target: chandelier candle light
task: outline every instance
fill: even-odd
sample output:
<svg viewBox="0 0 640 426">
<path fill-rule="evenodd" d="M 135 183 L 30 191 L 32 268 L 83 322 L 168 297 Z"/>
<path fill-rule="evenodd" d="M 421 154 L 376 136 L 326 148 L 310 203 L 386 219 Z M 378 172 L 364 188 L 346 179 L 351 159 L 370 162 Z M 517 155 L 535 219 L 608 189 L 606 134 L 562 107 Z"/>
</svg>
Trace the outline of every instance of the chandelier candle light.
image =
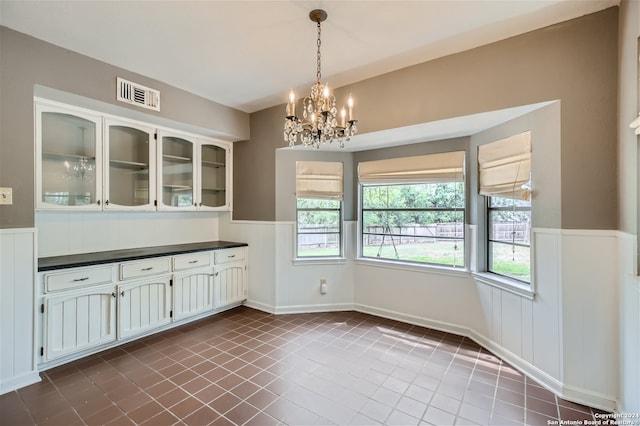
<svg viewBox="0 0 640 426">
<path fill-rule="evenodd" d="M 357 120 L 353 120 L 353 99 L 350 94 L 348 101 L 348 121 L 347 117 L 347 111 L 343 105 L 340 114 L 340 123 L 338 120 L 335 96 L 331 94 L 327 83 L 321 83 L 321 23 L 327 19 L 327 12 L 317 9 L 310 12 L 309 17 L 312 21 L 317 23 L 317 65 L 316 82 L 311 88 L 311 93 L 303 99 L 302 105 L 303 109 L 301 120 L 295 115 L 296 103 L 296 96 L 292 89 L 289 94 L 289 99 L 286 109 L 286 117 L 284 127 L 284 140 L 292 147 L 297 143 L 299 134 L 301 144 L 306 147 L 313 147 L 317 149 L 323 144 L 337 142 L 340 148 L 344 148 L 344 143 L 349 141 L 351 137 L 357 133 Z"/>
</svg>

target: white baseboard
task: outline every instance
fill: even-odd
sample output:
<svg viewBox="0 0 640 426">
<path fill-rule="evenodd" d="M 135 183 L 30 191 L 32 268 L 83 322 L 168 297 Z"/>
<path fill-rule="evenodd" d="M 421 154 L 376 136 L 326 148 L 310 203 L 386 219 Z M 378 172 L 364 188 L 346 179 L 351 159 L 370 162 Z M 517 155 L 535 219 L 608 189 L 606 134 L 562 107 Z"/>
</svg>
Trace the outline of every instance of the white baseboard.
<svg viewBox="0 0 640 426">
<path fill-rule="evenodd" d="M 279 306 L 275 308 L 275 314 L 282 314 L 305 313 L 327 312 L 346 311 L 354 311 L 354 305 L 350 303 L 337 303 L 335 304 L 307 305 L 297 305 Z"/>
<path fill-rule="evenodd" d="M 276 310 L 274 306 L 255 301 L 253 301 L 249 299 L 248 299 L 244 302 L 244 306 L 268 313 L 272 314 L 276 314 Z"/>
<path fill-rule="evenodd" d="M 369 314 L 376 316 L 399 321 L 432 329 L 464 336 L 469 336 L 469 329 L 467 328 L 458 326 L 454 324 L 432 320 L 425 318 L 398 312 L 366 305 L 358 304 L 354 304 L 354 310 L 356 311 Z"/>
<path fill-rule="evenodd" d="M 24 387 L 41 381 L 41 377 L 39 375 L 37 371 L 33 371 L 26 373 L 19 376 L 12 377 L 1 382 L 0 385 L 0 395 L 19 389 Z"/>
</svg>

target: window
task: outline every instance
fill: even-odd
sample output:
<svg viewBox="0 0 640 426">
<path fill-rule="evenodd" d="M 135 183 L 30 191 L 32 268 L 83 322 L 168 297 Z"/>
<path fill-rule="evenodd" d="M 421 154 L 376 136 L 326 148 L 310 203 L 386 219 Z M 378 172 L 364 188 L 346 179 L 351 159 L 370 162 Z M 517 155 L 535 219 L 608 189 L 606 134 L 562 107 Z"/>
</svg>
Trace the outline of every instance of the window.
<svg viewBox="0 0 640 426">
<path fill-rule="evenodd" d="M 342 209 L 343 187 L 343 164 L 338 162 L 321 162 L 297 161 L 296 169 L 296 258 L 326 258 L 343 256 L 342 239 Z"/>
<path fill-rule="evenodd" d="M 445 153 L 359 163 L 358 171 L 360 185 L 361 253 L 362 257 L 414 263 L 441 265 L 452 267 L 464 267 L 465 251 L 464 244 L 465 204 L 464 171 L 464 152 Z"/>
<path fill-rule="evenodd" d="M 531 203 L 527 200 L 518 200 L 500 197 L 487 197 L 488 261 L 488 271 L 529 283 L 530 279 L 530 239 L 531 217 Z"/>
<path fill-rule="evenodd" d="M 487 197 L 486 218 L 487 271 L 530 284 L 531 278 L 530 240 L 531 218 L 531 151 L 530 132 L 525 132 L 478 147 L 479 193 Z"/>
</svg>

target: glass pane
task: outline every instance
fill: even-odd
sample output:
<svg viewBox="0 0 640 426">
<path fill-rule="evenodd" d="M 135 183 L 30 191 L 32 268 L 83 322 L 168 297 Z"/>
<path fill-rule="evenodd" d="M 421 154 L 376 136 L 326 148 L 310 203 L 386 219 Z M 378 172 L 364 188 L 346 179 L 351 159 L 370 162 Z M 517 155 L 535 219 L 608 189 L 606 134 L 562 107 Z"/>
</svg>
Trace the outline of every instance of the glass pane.
<svg viewBox="0 0 640 426">
<path fill-rule="evenodd" d="M 202 145 L 201 150 L 201 165 L 202 187 L 202 205 L 210 207 L 218 207 L 226 205 L 226 151 L 222 148 L 211 145 Z"/>
<path fill-rule="evenodd" d="M 531 203 L 530 200 L 513 199 L 509 198 L 497 197 L 489 197 L 489 203 L 490 207 L 531 207 Z"/>
<path fill-rule="evenodd" d="M 363 186 L 362 191 L 362 201 L 364 209 L 385 208 L 464 208 L 464 183 L 458 182 L 456 183 L 418 184 L 414 184 L 371 186 Z"/>
<path fill-rule="evenodd" d="M 405 261 L 440 264 L 452 266 L 464 266 L 464 224 L 462 220 L 462 212 L 423 212 L 417 214 L 423 217 L 418 220 L 393 220 L 416 215 L 416 212 L 395 212 L 363 212 L 364 219 L 363 238 L 363 256 Z M 453 219 L 457 213 L 460 219 L 444 222 L 439 222 L 432 220 L 449 215 Z M 391 218 L 387 223 L 385 217 Z"/>
<path fill-rule="evenodd" d="M 110 203 L 125 206 L 137 206 L 146 205 L 150 203 L 149 184 L 149 133 L 129 127 L 113 125 L 109 127 L 109 190 L 108 199 Z"/>
<path fill-rule="evenodd" d="M 96 203 L 96 170 L 95 157 L 96 135 L 96 124 L 89 120 L 67 114 L 50 112 L 43 112 L 41 117 L 42 131 L 42 201 L 51 204 L 72 206 Z"/>
<path fill-rule="evenodd" d="M 530 245 L 530 231 L 531 211 L 493 210 L 489 210 L 489 240 L 500 241 L 508 243 Z"/>
<path fill-rule="evenodd" d="M 422 184 L 363 186 L 362 237 L 362 255 L 366 257 L 454 266 L 464 266 L 464 211 L 446 210 L 456 208 L 464 209 L 464 183 L 438 183 L 436 184 Z"/>
<path fill-rule="evenodd" d="M 530 248 L 526 247 L 509 244 L 505 244 L 497 242 L 490 242 L 489 247 L 490 271 L 502 275 L 526 282 L 530 282 Z"/>
<path fill-rule="evenodd" d="M 338 200 L 308 199 L 298 198 L 297 203 L 297 257 L 316 257 L 331 256 L 336 257 L 341 255 L 341 202 Z"/>
<path fill-rule="evenodd" d="M 321 199 L 297 198 L 297 209 L 307 208 L 318 209 L 324 208 L 331 209 L 340 209 L 340 205 L 341 201 L 337 200 Z"/>
<path fill-rule="evenodd" d="M 162 166 L 163 184 L 163 204 L 168 206 L 183 207 L 193 206 L 193 144 L 186 140 L 176 137 L 170 137 L 166 136 L 162 138 L 162 146 L 163 162 Z"/>
<path fill-rule="evenodd" d="M 491 272 L 530 283 L 530 240 L 531 218 L 530 201 L 495 197 L 490 197 L 489 202 L 488 221 L 489 249 L 488 268 Z"/>
</svg>

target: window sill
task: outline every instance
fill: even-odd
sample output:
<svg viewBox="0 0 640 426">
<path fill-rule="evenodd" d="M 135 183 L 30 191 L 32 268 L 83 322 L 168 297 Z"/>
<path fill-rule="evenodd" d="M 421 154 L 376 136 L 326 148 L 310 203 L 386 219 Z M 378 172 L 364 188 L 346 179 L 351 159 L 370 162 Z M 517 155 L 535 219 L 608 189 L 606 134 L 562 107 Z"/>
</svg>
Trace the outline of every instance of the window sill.
<svg viewBox="0 0 640 426">
<path fill-rule="evenodd" d="M 390 269 L 395 269 L 409 271 L 413 271 L 425 273 L 432 273 L 450 276 L 461 277 L 469 277 L 470 273 L 468 269 L 461 267 L 450 267 L 427 264 L 411 264 L 403 262 L 399 262 L 390 260 L 383 260 L 368 258 L 360 258 L 355 259 L 355 263 Z"/>
<path fill-rule="evenodd" d="M 492 286 L 512 293 L 531 300 L 535 300 L 535 291 L 532 290 L 531 286 L 508 278 L 499 276 L 495 274 L 487 272 L 476 272 L 478 273 L 473 273 L 474 279 L 478 282 Z"/>
<path fill-rule="evenodd" d="M 342 265 L 347 263 L 347 259 L 343 257 L 338 257 L 326 258 L 318 257 L 316 258 L 310 257 L 308 258 L 295 258 L 292 262 L 294 266 L 315 265 Z"/>
</svg>

